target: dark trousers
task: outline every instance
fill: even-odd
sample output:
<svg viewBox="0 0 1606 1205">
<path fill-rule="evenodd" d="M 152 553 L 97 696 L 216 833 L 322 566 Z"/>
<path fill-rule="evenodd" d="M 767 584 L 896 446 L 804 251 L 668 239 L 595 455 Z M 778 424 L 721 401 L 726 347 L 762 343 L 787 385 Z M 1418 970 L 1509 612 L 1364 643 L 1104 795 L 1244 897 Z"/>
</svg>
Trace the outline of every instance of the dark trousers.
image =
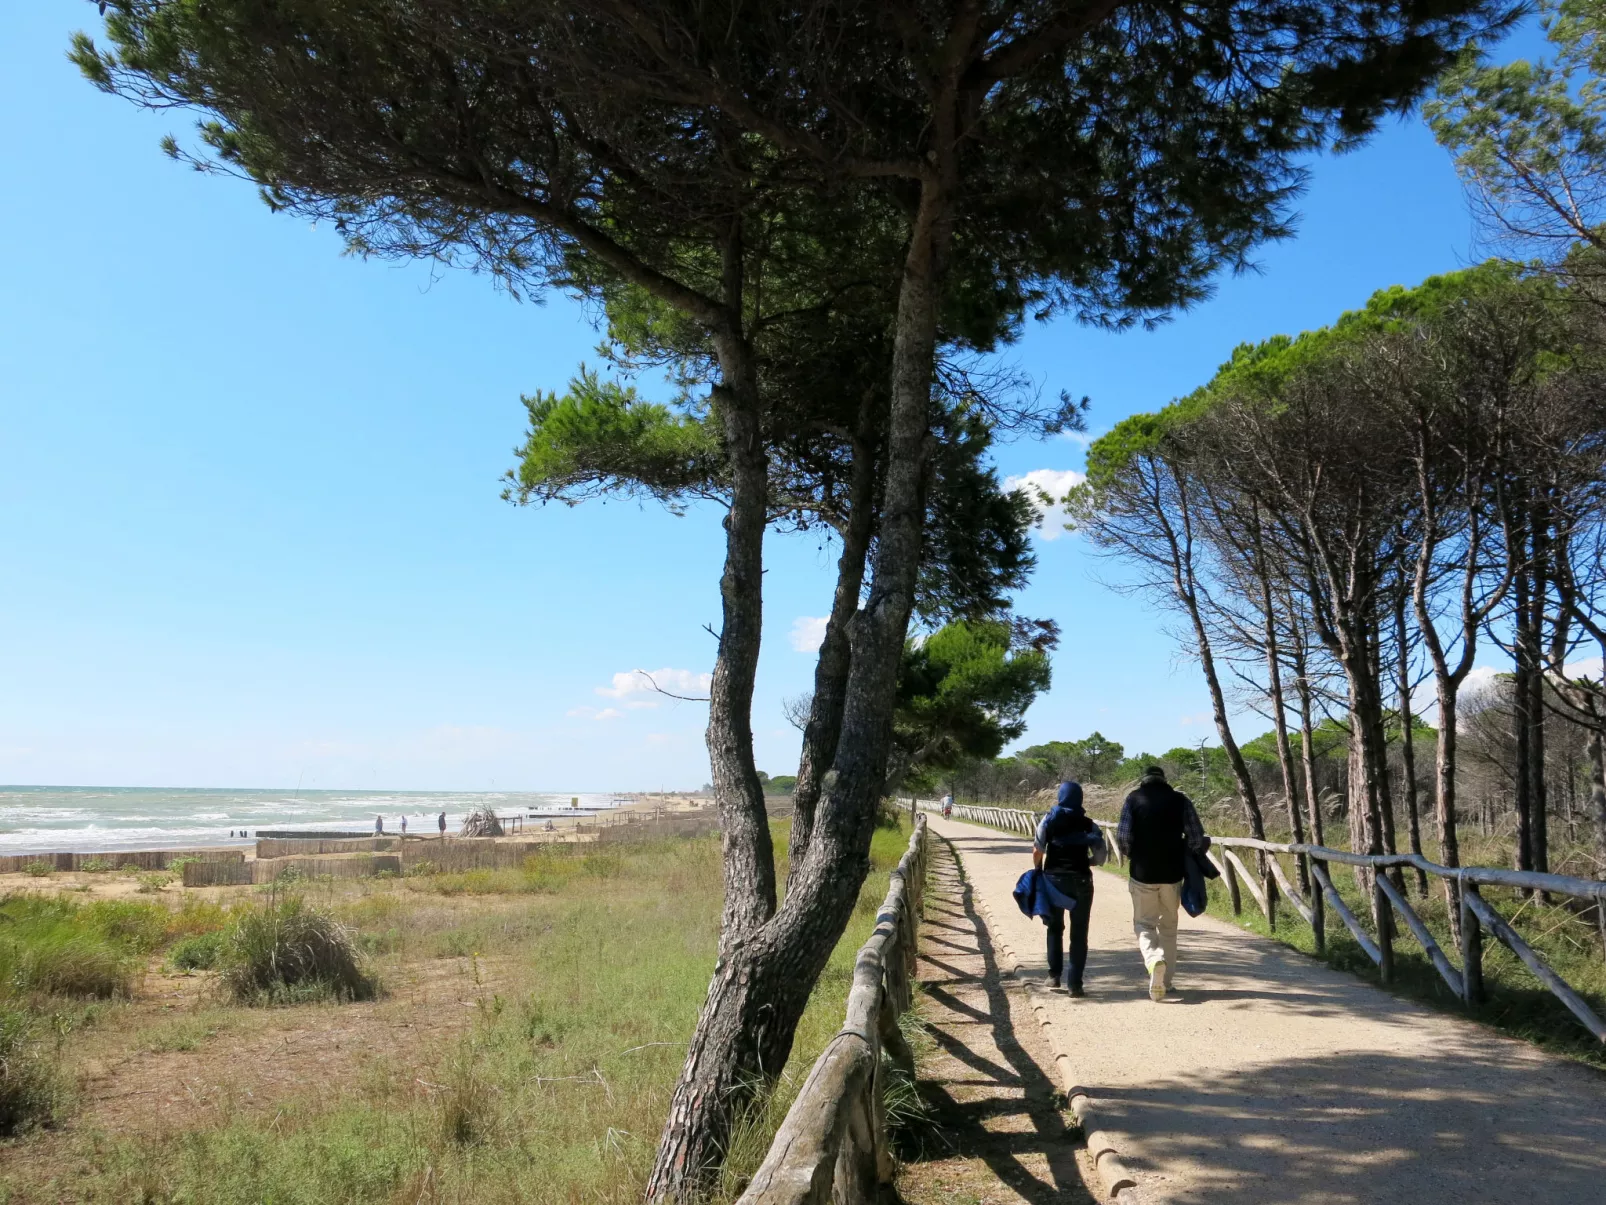
<svg viewBox="0 0 1606 1205">
<path fill-rule="evenodd" d="M 1064 977 L 1068 986 L 1081 988 L 1087 956 L 1089 923 L 1094 892 L 1091 872 L 1055 871 L 1048 874 L 1059 893 L 1077 902 L 1070 915 L 1069 972 Z M 1065 953 L 1063 946 L 1065 927 L 1065 909 L 1052 908 L 1047 919 L 1047 954 L 1049 974 L 1058 981 L 1065 969 Z"/>
</svg>

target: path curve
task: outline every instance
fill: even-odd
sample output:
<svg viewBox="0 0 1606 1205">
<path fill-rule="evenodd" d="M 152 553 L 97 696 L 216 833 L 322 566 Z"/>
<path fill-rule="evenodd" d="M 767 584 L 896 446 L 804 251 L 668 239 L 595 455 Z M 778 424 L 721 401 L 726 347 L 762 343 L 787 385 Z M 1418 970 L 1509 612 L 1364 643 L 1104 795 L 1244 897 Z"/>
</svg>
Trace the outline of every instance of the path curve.
<svg viewBox="0 0 1606 1205">
<path fill-rule="evenodd" d="M 1465 1020 L 1397 997 L 1284 946 L 1210 917 L 1182 918 L 1177 1001 L 1150 1002 L 1132 931 L 1126 879 L 1098 871 L 1092 916 L 1086 1000 L 1044 992 L 1054 1039 L 1096 1102 L 1098 1125 L 1113 1139 L 1149 1201 L 1193 1205 L 1230 1201 L 1244 1205 L 1516 1205 L 1599 1205 L 1606 1200 L 1606 1075 Z M 1022 916 L 1010 896 L 1017 877 L 1031 862 L 1026 838 L 932 816 L 932 830 L 951 840 L 990 919 L 1033 977 L 1046 970 L 1042 923 Z"/>
</svg>

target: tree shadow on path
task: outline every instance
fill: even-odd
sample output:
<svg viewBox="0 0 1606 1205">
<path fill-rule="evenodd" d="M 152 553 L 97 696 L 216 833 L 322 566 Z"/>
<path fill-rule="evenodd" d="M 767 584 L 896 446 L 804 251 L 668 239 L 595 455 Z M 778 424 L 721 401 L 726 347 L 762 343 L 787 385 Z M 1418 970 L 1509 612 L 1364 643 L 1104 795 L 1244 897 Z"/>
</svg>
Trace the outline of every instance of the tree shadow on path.
<svg viewBox="0 0 1606 1205">
<path fill-rule="evenodd" d="M 1093 1201 L 1078 1166 L 1078 1144 L 1074 1130 L 1068 1129 L 1060 1108 L 1061 1094 L 1046 1072 L 1046 1054 L 1027 1050 L 1016 1031 L 998 958 L 971 892 L 950 856 L 938 857 L 927 897 L 919 975 L 925 1001 L 921 1012 L 939 1052 L 923 1063 L 919 1091 L 930 1113 L 925 1124 L 906 1134 L 897 1194 L 890 1199 L 911 1205 L 971 1201 L 1019 1201 L 1034 1205 L 1089 1205 Z M 1031 1042 L 1042 1043 L 1024 1000 L 1019 1001 Z M 1000 1196 L 1000 1184 L 1013 1195 Z"/>
</svg>

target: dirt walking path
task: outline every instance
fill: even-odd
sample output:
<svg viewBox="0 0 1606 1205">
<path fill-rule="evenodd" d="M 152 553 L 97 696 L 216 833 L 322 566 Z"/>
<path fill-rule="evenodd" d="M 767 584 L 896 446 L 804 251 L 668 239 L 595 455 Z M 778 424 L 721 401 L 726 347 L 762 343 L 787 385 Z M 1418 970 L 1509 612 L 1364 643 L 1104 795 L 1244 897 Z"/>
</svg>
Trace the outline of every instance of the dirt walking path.
<svg viewBox="0 0 1606 1205">
<path fill-rule="evenodd" d="M 1547 1205 L 1597 1205 L 1606 1200 L 1606 1075 L 1455 1017 L 1404 1000 L 1213 917 L 1182 918 L 1177 1001 L 1150 1002 L 1130 923 L 1126 879 L 1097 871 L 1085 1000 L 1043 991 L 1053 1042 L 1094 1099 L 1096 1125 L 1113 1140 L 1148 1201 L 1196 1205 L 1231 1201 L 1239 1205 L 1458 1205 L 1543 1202 Z M 995 944 L 1019 958 L 1022 972 L 1039 976 L 1046 968 L 1042 923 L 1022 916 L 1010 896 L 1015 880 L 1030 864 L 1030 843 L 1019 836 L 932 816 L 933 830 L 953 841 Z"/>
<path fill-rule="evenodd" d="M 900 1200 L 908 1205 L 1091 1205 L 1091 1163 L 1067 1127 L 1056 1098 L 1061 1088 L 1050 1078 L 1051 1055 L 1019 984 L 1012 982 L 989 938 L 971 890 L 945 844 L 937 841 L 926 898 L 918 974 L 923 990 L 922 1014 L 938 1047 L 921 1063 L 921 1090 L 932 1117 L 909 1138 L 897 1186 Z"/>
</svg>

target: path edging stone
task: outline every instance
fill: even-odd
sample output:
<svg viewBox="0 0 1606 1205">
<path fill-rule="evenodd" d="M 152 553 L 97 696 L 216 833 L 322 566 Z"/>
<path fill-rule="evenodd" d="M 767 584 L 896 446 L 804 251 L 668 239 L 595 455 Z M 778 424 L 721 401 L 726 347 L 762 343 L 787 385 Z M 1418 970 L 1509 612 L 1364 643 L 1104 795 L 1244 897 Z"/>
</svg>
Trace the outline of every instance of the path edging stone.
<svg viewBox="0 0 1606 1205">
<path fill-rule="evenodd" d="M 1087 1149 L 1111 1199 L 1123 1205 L 1146 1205 L 1147 1199 L 1137 1179 L 1126 1167 L 1114 1139 L 1097 1125 L 1097 1108 L 1088 1088 L 1078 1082 L 1071 1073 L 1071 1061 L 1058 1041 L 1041 991 L 1021 973 L 1022 963 L 994 916 L 985 896 L 977 891 L 974 895 L 994 942 L 1010 963 L 1013 977 L 1023 989 L 1051 1053 L 1056 1076 L 1078 1123 L 1082 1128 Z M 934 833 L 943 840 L 963 874 L 965 861 L 951 839 Z"/>
</svg>

